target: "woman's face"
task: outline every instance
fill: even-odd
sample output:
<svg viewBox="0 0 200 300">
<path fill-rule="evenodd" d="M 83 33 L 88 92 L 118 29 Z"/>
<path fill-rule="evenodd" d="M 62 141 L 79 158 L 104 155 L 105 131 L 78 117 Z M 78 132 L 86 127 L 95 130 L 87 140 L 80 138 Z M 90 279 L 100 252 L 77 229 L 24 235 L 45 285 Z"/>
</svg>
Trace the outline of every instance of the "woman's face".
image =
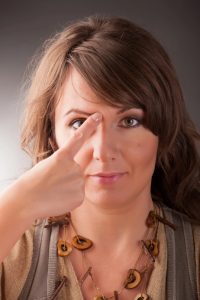
<svg viewBox="0 0 200 300">
<path fill-rule="evenodd" d="M 103 116 L 102 121 L 95 131 L 75 156 L 74 159 L 80 166 L 83 172 L 85 183 L 85 200 L 106 207 L 119 207 L 137 200 L 151 198 L 150 190 L 152 175 L 154 171 L 158 145 L 158 138 L 149 130 L 143 126 L 144 113 L 142 109 L 134 108 L 122 111 L 121 109 L 109 106 L 96 96 L 89 86 L 81 76 L 75 69 L 71 68 L 67 75 L 62 96 L 56 108 L 55 115 L 55 128 L 56 140 L 58 147 L 62 147 L 87 118 L 91 114 L 95 112 L 100 112 Z"/>
</svg>

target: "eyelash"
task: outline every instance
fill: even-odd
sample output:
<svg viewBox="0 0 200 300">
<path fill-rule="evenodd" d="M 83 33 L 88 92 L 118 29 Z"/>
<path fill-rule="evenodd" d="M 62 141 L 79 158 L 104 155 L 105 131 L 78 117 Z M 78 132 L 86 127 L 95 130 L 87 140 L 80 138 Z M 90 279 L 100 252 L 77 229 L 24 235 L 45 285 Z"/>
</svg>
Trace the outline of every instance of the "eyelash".
<svg viewBox="0 0 200 300">
<path fill-rule="evenodd" d="M 135 117 L 132 116 L 128 117 L 130 116 L 123 118 L 120 122 L 124 121 L 125 120 L 132 120 L 137 121 L 135 122 L 137 123 L 132 126 L 123 126 L 123 125 L 121 126 L 120 124 L 120 127 L 129 129 L 130 128 L 134 128 L 139 126 L 142 122 L 143 121 Z M 79 119 L 75 119 L 70 122 L 68 126 L 73 128 L 75 130 L 77 130 L 82 124 L 77 128 L 75 128 L 72 126 L 77 122 L 82 122 L 83 120 L 83 124 L 86 119 L 84 118 L 77 118 Z"/>
</svg>

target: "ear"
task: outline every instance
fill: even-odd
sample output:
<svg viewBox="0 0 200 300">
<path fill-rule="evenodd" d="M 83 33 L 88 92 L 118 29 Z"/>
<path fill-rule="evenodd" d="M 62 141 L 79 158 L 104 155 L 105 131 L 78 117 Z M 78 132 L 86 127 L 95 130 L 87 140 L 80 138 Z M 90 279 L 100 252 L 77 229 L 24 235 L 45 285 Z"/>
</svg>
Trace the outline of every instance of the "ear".
<svg viewBox="0 0 200 300">
<path fill-rule="evenodd" d="M 57 149 L 58 151 L 58 147 L 57 144 L 52 138 L 48 138 L 48 142 L 50 146 L 50 147 L 53 151 L 54 153 Z"/>
</svg>

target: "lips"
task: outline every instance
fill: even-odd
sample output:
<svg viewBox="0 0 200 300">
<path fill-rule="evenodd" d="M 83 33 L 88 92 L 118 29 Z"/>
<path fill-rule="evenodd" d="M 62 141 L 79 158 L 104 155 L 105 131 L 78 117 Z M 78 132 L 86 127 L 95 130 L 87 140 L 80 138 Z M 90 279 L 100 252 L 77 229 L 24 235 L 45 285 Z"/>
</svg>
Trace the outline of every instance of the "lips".
<svg viewBox="0 0 200 300">
<path fill-rule="evenodd" d="M 90 178 L 93 179 L 94 182 L 98 184 L 112 184 L 119 181 L 127 172 L 108 172 L 110 173 L 104 172 L 99 172 L 101 173 L 97 173 L 90 175 Z"/>
<path fill-rule="evenodd" d="M 101 171 L 100 173 L 96 173 L 89 176 L 93 176 L 106 177 L 111 177 L 121 175 L 126 173 L 124 172 L 108 172 L 110 173 L 104 172 L 102 173 Z"/>
</svg>

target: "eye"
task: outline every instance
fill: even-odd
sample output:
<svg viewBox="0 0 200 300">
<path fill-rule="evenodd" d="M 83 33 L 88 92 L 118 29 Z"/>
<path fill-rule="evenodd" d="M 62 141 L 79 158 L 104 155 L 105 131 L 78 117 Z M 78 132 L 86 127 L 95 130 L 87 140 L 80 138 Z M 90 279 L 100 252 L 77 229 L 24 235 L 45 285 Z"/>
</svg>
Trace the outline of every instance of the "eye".
<svg viewBox="0 0 200 300">
<path fill-rule="evenodd" d="M 140 125 L 141 122 L 134 117 L 128 117 L 124 118 L 120 123 L 122 124 L 119 126 L 127 128 L 132 128 L 137 126 Z"/>
<path fill-rule="evenodd" d="M 77 129 L 84 123 L 86 119 L 82 118 L 78 119 L 76 119 L 70 122 L 69 127 L 71 127 L 76 130 Z"/>
</svg>

